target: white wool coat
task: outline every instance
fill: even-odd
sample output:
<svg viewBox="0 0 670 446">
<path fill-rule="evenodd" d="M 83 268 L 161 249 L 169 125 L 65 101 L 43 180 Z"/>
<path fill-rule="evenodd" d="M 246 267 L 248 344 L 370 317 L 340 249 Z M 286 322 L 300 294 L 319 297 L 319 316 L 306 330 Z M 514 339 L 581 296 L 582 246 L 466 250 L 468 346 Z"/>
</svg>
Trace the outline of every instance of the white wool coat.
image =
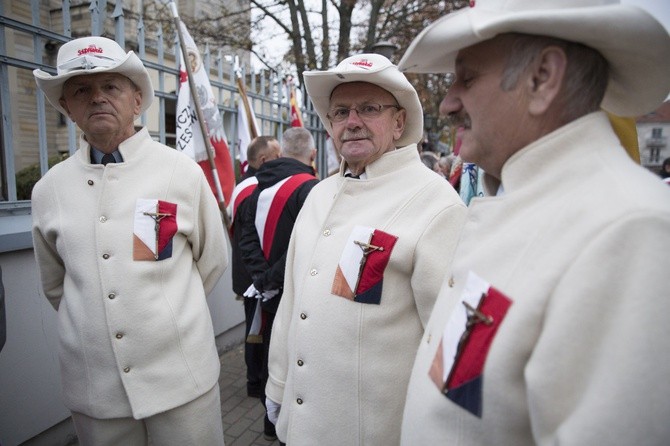
<svg viewBox="0 0 670 446">
<path fill-rule="evenodd" d="M 291 445 L 390 445 L 399 443 L 401 417 L 411 365 L 427 319 L 449 265 L 465 213 L 465 206 L 446 180 L 428 169 L 421 163 L 415 144 L 388 153 L 366 167 L 367 179 L 358 180 L 342 177 L 343 171 L 322 181 L 313 188 L 297 219 L 288 250 L 284 292 L 273 326 L 266 393 L 270 399 L 282 403 L 277 428 L 279 438 Z M 383 275 L 383 287 L 380 304 L 365 304 L 345 299 L 331 292 L 336 270 L 352 228 L 357 225 L 373 227 L 398 237 Z"/>
<path fill-rule="evenodd" d="M 402 445 L 430 445 L 667 445 L 670 438 L 670 295 L 670 189 L 660 179 L 631 161 L 612 130 L 605 113 L 593 113 L 567 125 L 529 145 L 511 157 L 502 169 L 503 195 L 473 199 L 470 205 L 466 224 L 455 255 L 453 277 L 444 284 L 420 345 L 409 386 L 403 424 Z M 448 321 L 454 311 L 462 311 L 462 294 L 468 272 L 474 272 L 513 301 L 494 338 L 484 364 L 481 419 L 444 397 L 427 375 Z"/>
<path fill-rule="evenodd" d="M 206 296 L 227 266 L 228 258 L 220 212 L 200 166 L 183 154 L 152 140 L 147 130 L 143 129 L 118 146 L 124 162 L 105 166 L 90 164 L 90 146 L 82 137 L 79 149 L 73 156 L 53 167 L 36 185 L 33 192 L 33 240 L 44 294 L 58 311 L 63 398 L 68 409 L 96 418 L 134 417 L 141 419 L 192 401 L 212 388 L 219 378 L 219 362 Z M 134 215 L 137 199 L 157 199 L 177 204 L 177 231 L 172 240 L 172 256 L 160 261 L 133 261 Z"/>
</svg>

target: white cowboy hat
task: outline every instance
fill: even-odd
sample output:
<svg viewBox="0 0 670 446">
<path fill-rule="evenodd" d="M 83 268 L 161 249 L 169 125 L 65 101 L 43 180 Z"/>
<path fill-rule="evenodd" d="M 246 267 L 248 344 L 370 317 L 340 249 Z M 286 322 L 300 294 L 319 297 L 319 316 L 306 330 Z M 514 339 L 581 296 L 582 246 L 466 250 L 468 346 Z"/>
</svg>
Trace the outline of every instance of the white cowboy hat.
<svg viewBox="0 0 670 446">
<path fill-rule="evenodd" d="M 37 85 L 44 93 L 48 101 L 59 111 L 67 116 L 67 113 L 59 103 L 62 96 L 63 84 L 73 76 L 103 73 L 119 73 L 129 78 L 142 92 L 142 98 L 141 111 L 148 109 L 154 97 L 154 91 L 148 72 L 139 58 L 131 51 L 127 53 L 113 40 L 102 37 L 93 36 L 80 38 L 67 42 L 59 49 L 57 59 L 57 75 L 53 76 L 46 72 L 36 68 L 33 72 Z"/>
<path fill-rule="evenodd" d="M 432 72 L 453 72 L 456 54 L 459 50 L 489 39 L 499 34 L 511 32 L 547 36 L 580 43 L 599 51 L 610 64 L 610 78 L 602 106 L 605 110 L 620 116 L 638 116 L 655 109 L 666 97 L 670 89 L 670 37 L 662 25 L 648 13 L 634 6 L 622 5 L 617 0 L 475 0 L 474 5 L 442 17 L 423 30 L 411 44 L 399 64 L 400 71 L 427 73 Z"/>
<path fill-rule="evenodd" d="M 332 134 L 332 125 L 327 116 L 332 91 L 340 84 L 352 82 L 366 82 L 379 86 L 393 95 L 401 107 L 406 110 L 406 123 L 404 131 L 400 139 L 395 144 L 400 147 L 419 142 L 423 136 L 423 116 L 422 107 L 415 89 L 403 74 L 385 57 L 378 54 L 360 54 L 344 59 L 334 69 L 326 71 L 308 71 L 303 73 L 306 90 L 320 118 L 328 132 Z"/>
</svg>

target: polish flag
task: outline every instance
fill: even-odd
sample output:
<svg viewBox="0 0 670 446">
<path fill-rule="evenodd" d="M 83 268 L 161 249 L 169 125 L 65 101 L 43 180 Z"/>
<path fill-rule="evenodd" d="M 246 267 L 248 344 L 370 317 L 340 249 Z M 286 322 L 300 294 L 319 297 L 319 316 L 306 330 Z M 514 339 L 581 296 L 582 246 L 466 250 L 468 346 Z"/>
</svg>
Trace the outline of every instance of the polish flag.
<svg viewBox="0 0 670 446">
<path fill-rule="evenodd" d="M 176 124 L 176 147 L 193 159 L 201 166 L 217 200 L 225 204 L 229 202 L 235 183 L 235 178 L 232 161 L 225 134 L 222 117 L 213 94 L 210 82 L 199 52 L 193 40 L 184 24 L 180 22 L 181 29 L 195 85 L 196 93 L 211 145 L 215 167 L 214 172 L 210 165 L 207 153 L 208 144 L 204 140 L 190 88 L 187 71 L 184 62 L 184 54 L 180 60 L 180 84 L 177 103 Z"/>
</svg>

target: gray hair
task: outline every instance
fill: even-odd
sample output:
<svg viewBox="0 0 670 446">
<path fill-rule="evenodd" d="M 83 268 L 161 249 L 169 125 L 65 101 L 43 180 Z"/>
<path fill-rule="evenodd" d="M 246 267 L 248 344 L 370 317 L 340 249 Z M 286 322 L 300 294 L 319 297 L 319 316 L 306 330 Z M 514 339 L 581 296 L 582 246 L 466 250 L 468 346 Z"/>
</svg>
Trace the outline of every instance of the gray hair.
<svg viewBox="0 0 670 446">
<path fill-rule="evenodd" d="M 515 87 L 521 76 L 545 47 L 556 46 L 566 51 L 567 65 L 560 101 L 564 104 L 562 121 L 569 122 L 589 113 L 599 110 L 602 101 L 609 81 L 609 65 L 606 59 L 597 51 L 585 45 L 556 38 L 515 33 L 504 34 L 511 39 L 511 50 L 502 76 L 501 87 L 504 91 L 509 91 Z"/>
<path fill-rule="evenodd" d="M 282 155 L 284 156 L 298 159 L 303 158 L 310 158 L 312 151 L 316 147 L 314 139 L 311 133 L 303 127 L 292 127 L 284 132 L 282 140 Z"/>
</svg>

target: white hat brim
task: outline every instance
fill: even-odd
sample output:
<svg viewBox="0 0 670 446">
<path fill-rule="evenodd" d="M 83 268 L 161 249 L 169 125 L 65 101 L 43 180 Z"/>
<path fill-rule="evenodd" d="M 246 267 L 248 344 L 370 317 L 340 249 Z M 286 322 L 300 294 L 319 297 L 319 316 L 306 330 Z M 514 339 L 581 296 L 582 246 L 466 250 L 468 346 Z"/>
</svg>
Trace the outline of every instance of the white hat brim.
<svg viewBox="0 0 670 446">
<path fill-rule="evenodd" d="M 66 116 L 69 115 L 60 104 L 64 83 L 69 79 L 76 76 L 107 73 L 119 73 L 129 78 L 142 92 L 142 97 L 141 112 L 146 111 L 152 103 L 154 95 L 153 87 L 148 72 L 139 58 L 133 51 L 129 51 L 125 58 L 115 65 L 107 67 L 96 67 L 91 69 L 71 71 L 60 75 L 53 75 L 40 69 L 33 70 L 33 74 L 37 85 L 43 92 L 51 105 Z"/>
<path fill-rule="evenodd" d="M 379 86 L 393 95 L 401 107 L 406 110 L 406 120 L 404 132 L 396 142 L 397 148 L 422 141 L 423 135 L 423 112 L 418 95 L 404 74 L 400 73 L 395 66 L 391 65 L 376 71 L 372 70 L 363 72 L 359 70 L 355 72 L 337 71 L 308 71 L 303 74 L 307 93 L 311 100 L 317 113 L 329 134 L 332 134 L 332 126 L 327 116 L 332 92 L 336 87 L 344 83 L 357 82 L 366 82 Z"/>
<path fill-rule="evenodd" d="M 398 65 L 401 71 L 424 73 L 454 72 L 457 51 L 494 37 L 499 34 L 512 32 L 553 37 L 583 44 L 600 52 L 610 65 L 610 78 L 602 106 L 606 110 L 618 116 L 639 116 L 654 110 L 664 101 L 670 91 L 670 37 L 664 27 L 648 13 L 635 6 L 613 4 L 604 6 L 540 9 L 504 12 L 491 11 L 478 7 L 462 9 L 439 19 L 425 29 L 411 44 Z"/>
</svg>

